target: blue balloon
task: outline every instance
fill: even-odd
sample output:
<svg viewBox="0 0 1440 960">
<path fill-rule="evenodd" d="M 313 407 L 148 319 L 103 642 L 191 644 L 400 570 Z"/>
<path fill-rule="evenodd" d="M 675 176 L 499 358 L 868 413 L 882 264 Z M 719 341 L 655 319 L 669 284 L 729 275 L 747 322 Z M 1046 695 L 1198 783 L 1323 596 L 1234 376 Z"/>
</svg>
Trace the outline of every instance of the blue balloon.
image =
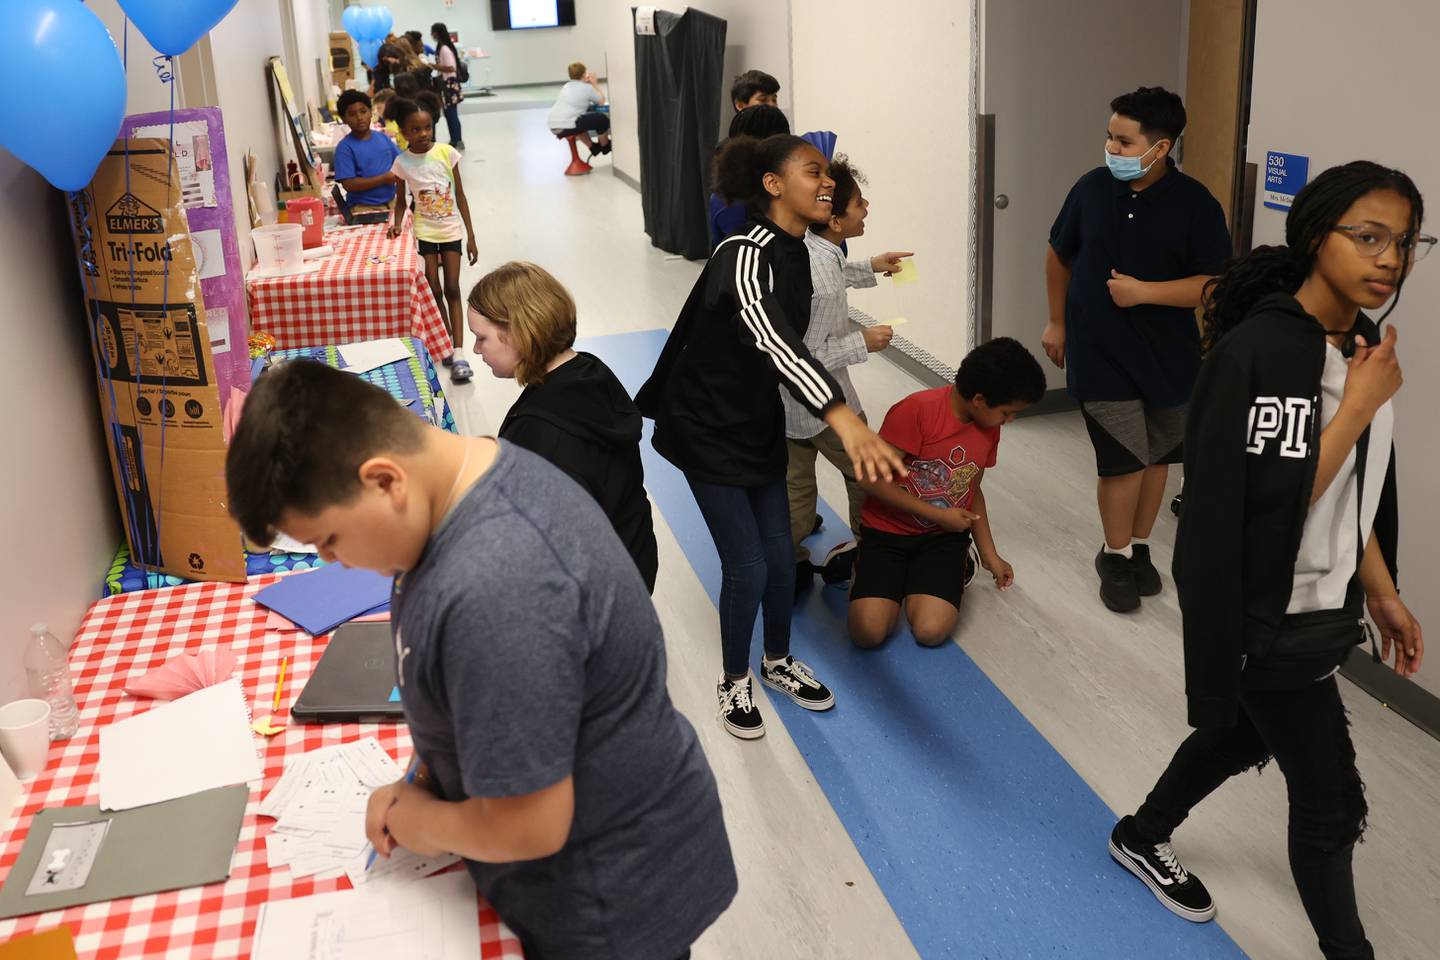
<svg viewBox="0 0 1440 960">
<path fill-rule="evenodd" d="M 363 63 L 364 63 L 373 70 L 378 64 L 378 53 L 383 41 L 376 39 L 366 39 L 358 41 L 359 52 Z"/>
<path fill-rule="evenodd" d="M 380 6 L 375 8 L 380 26 L 377 37 L 382 39 L 389 34 L 394 22 L 394 18 L 392 13 L 388 7 Z"/>
<path fill-rule="evenodd" d="M 357 33 L 357 16 L 362 8 L 358 6 L 347 6 L 342 13 L 342 27 L 353 39 L 361 39 Z"/>
<path fill-rule="evenodd" d="M 367 32 L 367 39 L 383 41 L 389 31 L 391 20 L 387 19 L 379 7 L 366 7 L 363 23 Z"/>
<path fill-rule="evenodd" d="M 11 36 L 9 69 L 11 77 L 24 77 L 26 86 L 44 93 L 31 110 L 22 98 L 11 103 L 21 112 L 0 128 L 0 146 L 42 174 L 53 185 L 68 192 L 85 188 L 117 137 L 125 112 L 126 78 L 119 54 L 104 24 L 87 6 L 74 0 L 6 0 L 6 27 Z"/>
<path fill-rule="evenodd" d="M 164 55 L 177 56 L 186 52 L 228 14 L 239 0 L 118 0 L 120 7 L 155 49 Z"/>
</svg>

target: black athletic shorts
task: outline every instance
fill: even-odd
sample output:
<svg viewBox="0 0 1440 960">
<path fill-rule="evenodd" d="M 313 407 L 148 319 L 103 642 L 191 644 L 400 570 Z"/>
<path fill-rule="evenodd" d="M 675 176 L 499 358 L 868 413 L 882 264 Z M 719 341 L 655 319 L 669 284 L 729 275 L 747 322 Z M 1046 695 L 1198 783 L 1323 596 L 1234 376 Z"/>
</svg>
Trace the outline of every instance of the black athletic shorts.
<svg viewBox="0 0 1440 960">
<path fill-rule="evenodd" d="M 436 255 L 444 253 L 462 253 L 462 241 L 458 239 L 450 242 L 434 242 L 422 240 L 418 240 L 418 250 L 421 255 Z"/>
<path fill-rule="evenodd" d="M 579 115 L 573 129 L 586 132 L 599 133 L 607 132 L 610 128 L 610 118 L 608 114 L 594 111 Z"/>
<path fill-rule="evenodd" d="M 1160 408 L 1148 406 L 1141 400 L 1123 401 L 1088 401 L 1081 404 L 1082 415 L 1094 449 L 1097 474 L 1101 477 L 1123 476 L 1141 471 L 1152 465 L 1182 464 L 1186 405 Z"/>
<path fill-rule="evenodd" d="M 919 535 L 902 535 L 874 530 L 865 526 L 860 535 L 850 599 L 883 598 L 900 603 L 906 596 L 920 594 L 938 597 L 959 609 L 964 589 L 966 564 L 971 540 L 970 533 L 939 532 Z"/>
</svg>

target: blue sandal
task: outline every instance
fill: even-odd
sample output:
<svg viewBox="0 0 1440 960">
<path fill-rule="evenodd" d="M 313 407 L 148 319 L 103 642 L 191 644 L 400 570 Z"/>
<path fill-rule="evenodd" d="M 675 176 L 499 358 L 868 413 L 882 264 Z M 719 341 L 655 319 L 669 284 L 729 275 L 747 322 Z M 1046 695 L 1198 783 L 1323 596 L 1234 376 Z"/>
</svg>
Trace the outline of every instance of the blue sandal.
<svg viewBox="0 0 1440 960">
<path fill-rule="evenodd" d="M 451 368 L 450 378 L 453 383 L 462 384 L 470 382 L 473 378 L 473 372 L 467 361 L 456 359 Z"/>
</svg>

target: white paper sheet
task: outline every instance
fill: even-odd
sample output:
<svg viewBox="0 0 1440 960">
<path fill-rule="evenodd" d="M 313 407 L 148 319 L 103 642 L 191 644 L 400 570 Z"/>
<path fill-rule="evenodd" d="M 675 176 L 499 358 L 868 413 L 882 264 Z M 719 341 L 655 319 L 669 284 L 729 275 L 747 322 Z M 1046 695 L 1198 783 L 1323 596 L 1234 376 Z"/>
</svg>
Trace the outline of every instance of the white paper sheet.
<svg viewBox="0 0 1440 960">
<path fill-rule="evenodd" d="M 262 801 L 257 813 L 278 821 L 266 840 L 269 867 L 288 866 L 294 876 L 362 871 L 369 852 L 363 823 L 370 794 L 377 788 L 400 779 L 403 772 L 374 737 L 319 749 L 296 758 Z M 425 876 L 455 860 L 437 860 L 426 870 L 408 861 L 382 870 L 378 857 L 374 869 L 383 875 Z"/>
<path fill-rule="evenodd" d="M 304 544 L 292 538 L 277 530 L 270 547 L 271 553 L 292 554 L 318 554 L 318 549 L 312 544 Z"/>
<path fill-rule="evenodd" d="M 385 339 L 343 344 L 338 348 L 346 365 L 343 369 L 347 372 L 359 374 L 390 363 L 409 359 L 411 354 L 405 342 L 398 338 Z"/>
<path fill-rule="evenodd" d="M 397 960 L 472 960 L 481 954 L 476 888 L 467 872 L 458 871 L 406 884 L 388 884 L 265 903 L 261 908 L 250 960 Z"/>
<path fill-rule="evenodd" d="M 98 767 L 101 810 L 124 810 L 186 796 L 212 788 L 261 779 L 263 772 L 250 729 L 251 718 L 247 700 L 237 677 L 101 728 L 99 739 L 100 751 Z"/>
</svg>

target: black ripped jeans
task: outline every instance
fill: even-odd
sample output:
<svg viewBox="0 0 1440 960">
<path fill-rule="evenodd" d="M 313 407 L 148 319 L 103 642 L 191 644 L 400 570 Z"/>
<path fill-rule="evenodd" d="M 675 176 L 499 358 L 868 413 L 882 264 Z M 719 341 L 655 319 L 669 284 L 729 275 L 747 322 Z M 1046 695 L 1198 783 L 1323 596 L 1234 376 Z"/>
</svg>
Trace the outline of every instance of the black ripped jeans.
<svg viewBox="0 0 1440 960">
<path fill-rule="evenodd" d="M 1292 875 L 1326 960 L 1373 960 L 1375 955 L 1358 916 L 1352 866 L 1352 849 L 1362 833 L 1367 809 L 1347 719 L 1334 675 L 1315 682 L 1313 673 L 1298 676 L 1289 683 L 1271 681 L 1260 685 L 1267 689 L 1241 692 L 1239 721 L 1234 728 L 1197 730 L 1186 739 L 1134 818 L 1137 840 L 1156 842 L 1168 839 L 1196 805 L 1230 777 L 1263 764 L 1273 756 L 1286 781 L 1289 805 L 1288 849 Z"/>
</svg>

